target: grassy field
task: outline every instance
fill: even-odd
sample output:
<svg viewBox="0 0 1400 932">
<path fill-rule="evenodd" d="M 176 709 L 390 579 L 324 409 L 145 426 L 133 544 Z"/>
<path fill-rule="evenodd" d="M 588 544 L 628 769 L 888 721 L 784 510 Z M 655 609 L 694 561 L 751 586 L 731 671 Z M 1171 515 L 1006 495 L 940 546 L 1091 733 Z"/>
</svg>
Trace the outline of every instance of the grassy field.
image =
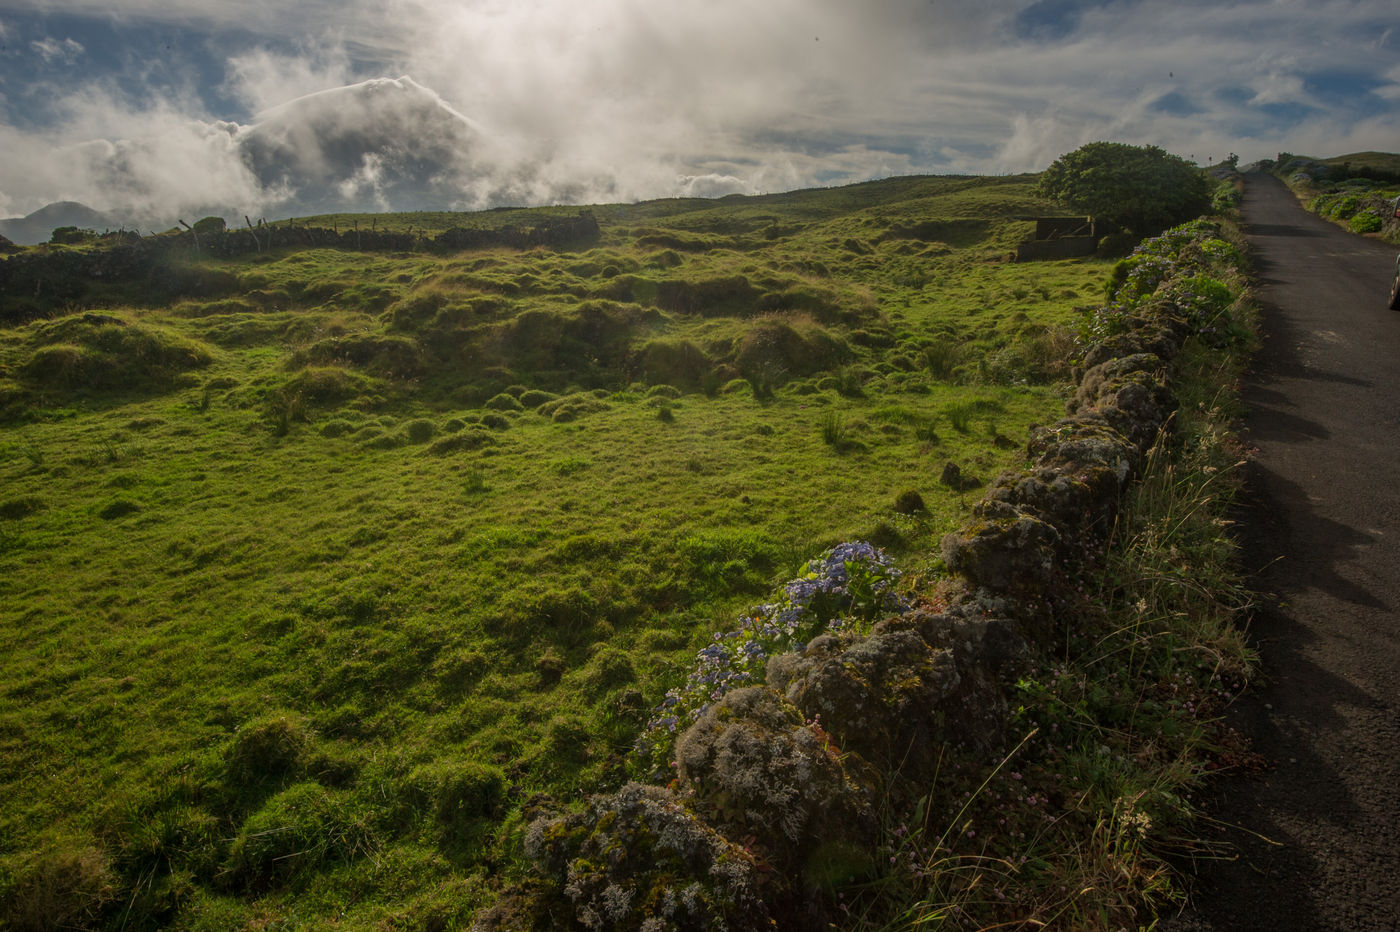
<svg viewBox="0 0 1400 932">
<path fill-rule="evenodd" d="M 529 813 L 636 773 L 635 741 L 657 700 L 686 673 L 696 650 L 820 550 L 841 540 L 868 539 L 890 550 L 912 583 L 932 571 L 937 541 L 998 471 L 1021 464 L 1027 426 L 1057 418 L 1080 311 L 1100 301 L 1109 265 L 1093 260 L 1018 265 L 1005 260 L 1032 225 L 1016 217 L 1053 212 L 1031 195 L 1034 179 L 909 178 L 796 194 L 594 207 L 602 240 L 585 252 L 487 250 L 447 256 L 306 250 L 195 263 L 217 292 L 156 305 L 81 309 L 0 332 L 0 692 L 0 891 L 18 928 L 32 911 L 115 928 L 452 927 L 519 873 L 520 826 Z M 521 222 L 529 212 L 317 218 L 312 224 L 428 230 Z"/>
</svg>

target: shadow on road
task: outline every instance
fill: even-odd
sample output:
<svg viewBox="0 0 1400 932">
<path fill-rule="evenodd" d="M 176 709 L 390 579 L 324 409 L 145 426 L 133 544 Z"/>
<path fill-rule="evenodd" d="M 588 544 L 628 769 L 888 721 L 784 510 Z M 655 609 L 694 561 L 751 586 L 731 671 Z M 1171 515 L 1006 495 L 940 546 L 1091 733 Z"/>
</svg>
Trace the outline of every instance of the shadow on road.
<svg viewBox="0 0 1400 932">
<path fill-rule="evenodd" d="M 1246 225 L 1246 231 L 1250 236 L 1300 237 L 1319 238 L 1326 236 L 1324 232 L 1293 225 L 1279 224 L 1259 224 L 1257 225 Z"/>
</svg>

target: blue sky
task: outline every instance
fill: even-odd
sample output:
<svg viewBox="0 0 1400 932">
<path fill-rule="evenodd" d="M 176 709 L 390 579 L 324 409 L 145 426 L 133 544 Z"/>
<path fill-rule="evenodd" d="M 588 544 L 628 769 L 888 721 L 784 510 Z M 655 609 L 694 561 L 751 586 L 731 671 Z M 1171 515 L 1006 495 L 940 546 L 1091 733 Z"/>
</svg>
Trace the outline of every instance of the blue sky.
<svg viewBox="0 0 1400 932">
<path fill-rule="evenodd" d="M 1103 139 L 1160 146 L 1205 164 L 1235 151 L 1248 161 L 1287 150 L 1325 156 L 1369 149 L 1400 150 L 1400 32 L 1393 0 L 1261 0 L 1237 3 L 1147 0 L 864 0 L 308 0 L 295 4 L 262 0 L 0 0 L 0 216 L 20 215 L 59 198 L 154 214 L 214 203 L 275 210 L 281 196 L 261 189 L 240 161 L 238 141 L 269 109 L 314 92 L 373 79 L 407 77 L 480 131 L 471 170 L 510 181 L 479 188 L 450 207 L 488 206 L 489 190 L 536 202 L 772 191 L 916 172 L 1000 173 L 1037 170 L 1082 143 Z"/>
</svg>

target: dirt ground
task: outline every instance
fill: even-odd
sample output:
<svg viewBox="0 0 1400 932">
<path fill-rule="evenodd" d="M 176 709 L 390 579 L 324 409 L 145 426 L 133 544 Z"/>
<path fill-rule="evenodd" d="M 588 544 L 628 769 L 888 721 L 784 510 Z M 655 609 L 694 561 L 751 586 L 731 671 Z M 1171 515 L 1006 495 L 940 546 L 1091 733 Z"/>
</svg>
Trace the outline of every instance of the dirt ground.
<svg viewBox="0 0 1400 932">
<path fill-rule="evenodd" d="M 1268 176 L 1250 175 L 1242 209 L 1260 280 L 1264 342 L 1245 384 L 1244 440 L 1258 451 L 1249 467 L 1240 531 L 1258 602 L 1250 628 L 1262 661 L 1263 681 L 1230 711 L 1231 724 L 1250 738 L 1266 762 L 1263 769 L 1226 778 L 1206 803 L 1213 822 L 1203 830 L 1218 856 L 1203 852 L 1182 866 L 1195 875 L 1188 910 L 1162 923 L 1168 930 L 1400 930 L 1400 313 L 1386 309 L 1396 248 L 1351 234 L 1304 211 L 1283 184 Z"/>
</svg>

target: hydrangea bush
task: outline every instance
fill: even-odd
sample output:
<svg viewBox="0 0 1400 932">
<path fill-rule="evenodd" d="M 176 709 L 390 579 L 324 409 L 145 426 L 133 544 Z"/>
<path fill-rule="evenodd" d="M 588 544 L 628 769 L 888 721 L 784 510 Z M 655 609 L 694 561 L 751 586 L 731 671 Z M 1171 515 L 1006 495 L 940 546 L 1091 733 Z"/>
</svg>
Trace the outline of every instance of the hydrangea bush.
<svg viewBox="0 0 1400 932">
<path fill-rule="evenodd" d="M 715 634 L 712 642 L 696 654 L 696 665 L 682 686 L 670 690 L 655 711 L 640 742 L 643 758 L 658 771 L 668 762 L 677 734 L 698 719 L 703 712 L 733 689 L 764 683 L 768 659 L 775 654 L 803 649 L 808 641 L 824 633 L 851 630 L 862 632 L 883 616 L 906 608 L 895 589 L 901 574 L 884 551 L 864 541 L 842 543 L 808 562 L 803 574 L 780 587 L 775 601 L 750 608 L 739 616 L 737 629 Z"/>
<path fill-rule="evenodd" d="M 1087 315 L 1081 328 L 1080 345 L 1093 345 L 1126 331 L 1129 317 L 1171 279 L 1173 304 L 1188 314 L 1193 331 L 1209 334 L 1213 330 L 1230 331 L 1227 311 L 1231 296 L 1227 286 L 1205 274 L 1220 268 L 1237 268 L 1241 260 L 1238 249 L 1220 236 L 1219 227 L 1210 221 L 1198 220 L 1170 229 L 1161 235 L 1142 242 L 1129 257 L 1118 263 L 1109 282 L 1107 301 Z"/>
</svg>

